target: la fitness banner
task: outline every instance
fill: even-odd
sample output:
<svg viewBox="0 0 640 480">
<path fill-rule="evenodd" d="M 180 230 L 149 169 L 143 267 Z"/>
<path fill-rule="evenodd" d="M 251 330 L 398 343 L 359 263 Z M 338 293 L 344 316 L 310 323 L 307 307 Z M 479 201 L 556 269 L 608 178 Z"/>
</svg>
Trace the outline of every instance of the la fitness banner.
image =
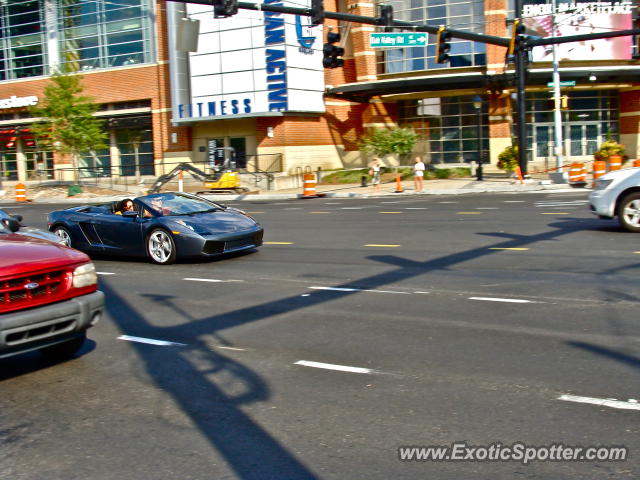
<svg viewBox="0 0 640 480">
<path fill-rule="evenodd" d="M 527 29 L 526 34 L 541 37 L 561 37 L 586 34 L 608 32 L 632 28 L 632 14 L 635 7 L 633 2 L 627 1 L 620 2 L 571 2 L 557 3 L 555 12 L 551 3 L 540 3 L 523 5 L 523 21 Z M 557 45 L 558 60 L 596 60 L 617 59 L 622 60 L 631 59 L 632 36 L 627 36 L 613 38 L 565 43 Z M 539 46 L 532 49 L 533 61 L 552 61 L 552 46 Z"/>
<path fill-rule="evenodd" d="M 200 32 L 198 40 L 198 51 L 189 54 L 191 104 L 178 105 L 178 118 L 216 118 L 236 115 L 249 116 L 277 115 L 286 112 L 324 112 L 324 71 L 322 65 L 322 27 L 308 25 L 309 17 L 263 11 L 239 10 L 238 14 L 225 19 L 215 19 L 212 6 L 187 4 L 188 17 L 200 20 Z M 272 5 L 303 7 L 311 0 L 288 2 L 273 0 L 264 0 Z"/>
</svg>

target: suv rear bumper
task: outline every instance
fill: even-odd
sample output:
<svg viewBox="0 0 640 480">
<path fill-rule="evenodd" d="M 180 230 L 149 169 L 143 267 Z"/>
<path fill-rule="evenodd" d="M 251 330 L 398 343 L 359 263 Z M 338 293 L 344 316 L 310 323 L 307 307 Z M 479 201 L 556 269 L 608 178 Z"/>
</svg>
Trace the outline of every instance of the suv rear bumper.
<svg viewBox="0 0 640 480">
<path fill-rule="evenodd" d="M 13 312 L 0 315 L 0 358 L 6 357 L 67 341 L 80 336 L 86 330 L 97 323 L 102 316 L 104 305 L 104 293 L 97 291 L 90 294 L 77 297 L 60 302 L 22 311 Z"/>
</svg>

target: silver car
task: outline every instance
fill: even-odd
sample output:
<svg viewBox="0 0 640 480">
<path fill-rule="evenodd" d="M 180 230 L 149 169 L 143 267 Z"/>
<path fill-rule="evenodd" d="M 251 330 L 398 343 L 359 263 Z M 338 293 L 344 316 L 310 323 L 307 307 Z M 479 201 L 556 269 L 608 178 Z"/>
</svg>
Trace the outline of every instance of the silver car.
<svg viewBox="0 0 640 480">
<path fill-rule="evenodd" d="M 36 238 L 43 239 L 57 243 L 63 243 L 62 239 L 56 235 L 48 231 L 22 225 L 23 216 L 19 215 L 11 215 L 4 210 L 0 208 L 0 232 L 4 230 L 8 232 L 13 230 L 9 227 L 10 220 L 17 220 L 19 228 L 15 233 Z"/>
<path fill-rule="evenodd" d="M 640 168 L 628 168 L 610 172 L 596 180 L 594 188 L 589 197 L 590 206 L 593 213 L 604 219 L 610 219 L 617 217 L 622 227 L 631 232 L 640 232 Z"/>
</svg>

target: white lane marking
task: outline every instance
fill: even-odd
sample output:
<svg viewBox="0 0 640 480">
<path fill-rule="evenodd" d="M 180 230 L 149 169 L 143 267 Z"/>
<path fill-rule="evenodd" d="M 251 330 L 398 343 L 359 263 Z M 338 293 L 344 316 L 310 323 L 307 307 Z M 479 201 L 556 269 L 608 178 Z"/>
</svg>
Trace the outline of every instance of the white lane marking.
<svg viewBox="0 0 640 480">
<path fill-rule="evenodd" d="M 470 297 L 467 299 L 471 300 L 486 301 L 502 302 L 509 303 L 531 303 L 533 302 L 529 300 L 517 299 L 500 298 L 492 297 Z"/>
<path fill-rule="evenodd" d="M 504 203 L 525 203 L 525 201 L 521 201 L 523 200 L 519 201 L 504 201 Z"/>
<path fill-rule="evenodd" d="M 236 351 L 247 351 L 246 349 L 234 347 L 224 346 L 217 346 L 216 348 L 220 349 Z"/>
<path fill-rule="evenodd" d="M 536 206 L 548 206 L 569 205 L 581 205 L 586 204 L 590 201 L 586 200 L 576 200 L 572 201 L 541 201 L 535 202 Z"/>
<path fill-rule="evenodd" d="M 115 275 L 115 273 L 111 272 L 95 272 L 99 275 Z"/>
<path fill-rule="evenodd" d="M 396 204 L 401 202 L 398 201 L 383 201 L 379 203 L 383 204 Z"/>
<path fill-rule="evenodd" d="M 383 290 L 363 289 L 350 288 L 338 287 L 333 287 L 311 286 L 313 287 L 308 287 L 309 289 L 318 290 L 332 291 L 351 292 L 363 292 L 384 293 L 405 294 L 410 295 L 410 292 L 390 291 Z"/>
<path fill-rule="evenodd" d="M 496 210 L 499 208 L 497 207 L 476 207 L 476 209 L 481 210 Z"/>
<path fill-rule="evenodd" d="M 317 362 L 300 360 L 294 363 L 296 365 L 306 366 L 308 367 L 324 369 L 340 371 L 348 372 L 353 373 L 358 373 L 369 374 L 374 373 L 374 370 L 367 368 L 355 367 L 340 365 Z"/>
<path fill-rule="evenodd" d="M 416 291 L 412 293 L 416 294 L 430 294 L 430 292 L 424 291 Z"/>
<path fill-rule="evenodd" d="M 204 282 L 219 283 L 243 282 L 245 281 L 243 280 L 226 280 L 216 279 L 196 278 L 192 278 L 186 277 L 188 278 L 183 278 L 183 280 L 188 281 Z"/>
<path fill-rule="evenodd" d="M 341 207 L 341 209 L 350 210 L 360 210 L 364 207 Z"/>
<path fill-rule="evenodd" d="M 301 207 L 288 207 L 286 208 L 282 209 L 284 210 L 300 210 L 303 208 Z"/>
<path fill-rule="evenodd" d="M 330 205 L 338 205 L 343 203 L 341 202 L 326 202 L 323 204 Z"/>
<path fill-rule="evenodd" d="M 637 400 L 631 399 L 628 401 L 622 401 L 614 399 L 609 399 L 570 395 L 564 394 L 558 397 L 559 400 L 580 403 L 584 403 L 620 409 L 636 410 L 640 410 L 640 404 Z"/>
<path fill-rule="evenodd" d="M 405 207 L 406 210 L 428 210 L 428 208 L 426 207 Z"/>
<path fill-rule="evenodd" d="M 131 336 L 127 335 L 121 335 L 117 339 L 134 342 L 149 344 L 159 346 L 186 346 L 187 344 L 180 343 L 160 340 Z"/>
<path fill-rule="evenodd" d="M 441 201 L 438 203 L 443 204 L 456 204 L 460 202 L 455 201 Z"/>
</svg>

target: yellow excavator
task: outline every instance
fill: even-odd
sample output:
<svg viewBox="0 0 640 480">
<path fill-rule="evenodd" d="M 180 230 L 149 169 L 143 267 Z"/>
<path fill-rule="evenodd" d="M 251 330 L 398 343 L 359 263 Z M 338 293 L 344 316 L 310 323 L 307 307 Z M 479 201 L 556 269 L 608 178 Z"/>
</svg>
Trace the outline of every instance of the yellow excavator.
<svg viewBox="0 0 640 480">
<path fill-rule="evenodd" d="M 229 147 L 230 157 L 226 158 L 223 165 L 214 167 L 213 173 L 207 173 L 189 163 L 180 163 L 168 173 L 158 177 L 152 186 L 148 191 L 149 194 L 159 192 L 162 186 L 176 177 L 182 172 L 188 173 L 197 180 L 202 181 L 205 189 L 196 193 L 247 193 L 249 189 L 240 185 L 240 178 L 235 168 L 235 151 Z"/>
</svg>

